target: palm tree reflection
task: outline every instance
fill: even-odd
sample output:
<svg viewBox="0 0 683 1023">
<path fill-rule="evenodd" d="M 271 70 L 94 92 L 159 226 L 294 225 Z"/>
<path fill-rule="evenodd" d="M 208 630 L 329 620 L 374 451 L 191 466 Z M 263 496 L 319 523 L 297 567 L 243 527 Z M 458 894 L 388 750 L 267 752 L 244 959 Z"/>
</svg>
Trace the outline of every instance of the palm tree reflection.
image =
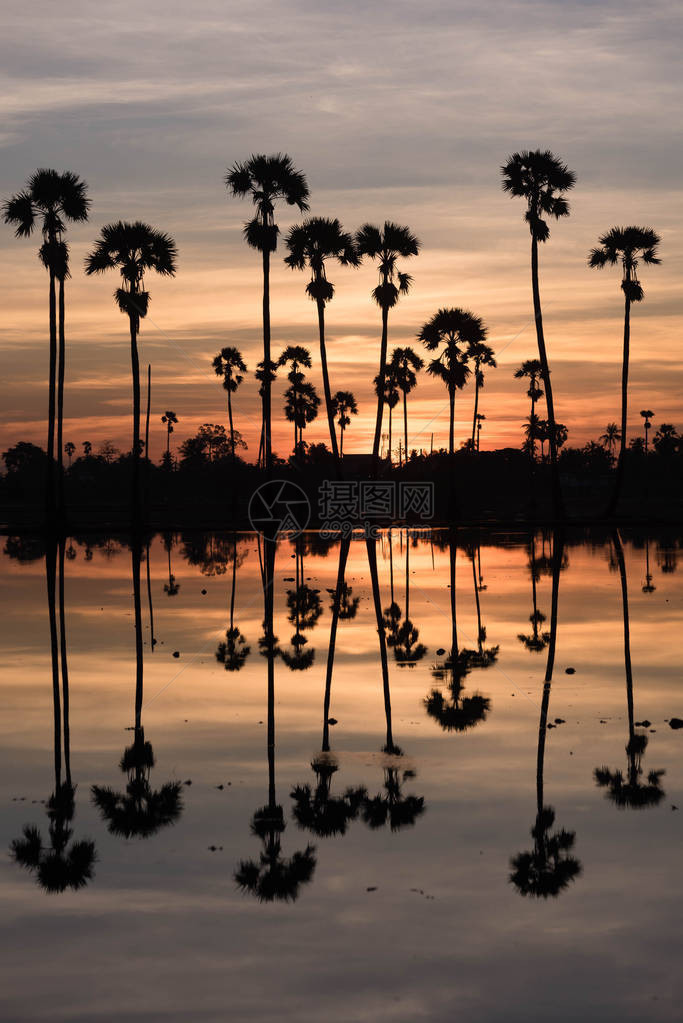
<svg viewBox="0 0 683 1023">
<path fill-rule="evenodd" d="M 311 881 L 316 864 L 315 847 L 308 844 L 303 851 L 297 851 L 289 858 L 282 856 L 281 836 L 286 827 L 282 807 L 277 803 L 275 777 L 275 710 L 274 663 L 278 652 L 277 639 L 273 631 L 275 542 L 265 541 L 262 562 L 262 577 L 264 597 L 264 631 L 259 643 L 261 653 L 267 660 L 268 715 L 267 730 L 268 774 L 268 804 L 255 811 L 251 824 L 251 832 L 262 840 L 263 847 L 258 860 L 241 860 L 234 874 L 234 879 L 239 888 L 253 895 L 261 902 L 294 901 L 298 896 L 301 885 Z"/>
<path fill-rule="evenodd" d="M 318 590 L 309 587 L 305 582 L 303 556 L 304 552 L 302 538 L 298 537 L 296 541 L 295 554 L 295 589 L 287 591 L 287 605 L 289 612 L 288 619 L 295 628 L 295 632 L 291 639 L 292 651 L 280 650 L 280 656 L 290 670 L 306 670 L 312 666 L 315 656 L 315 649 L 303 650 L 308 641 L 304 632 L 314 628 L 322 612 L 322 604 Z"/>
<path fill-rule="evenodd" d="M 583 870 L 580 861 L 571 854 L 575 841 L 575 833 L 561 829 L 551 832 L 555 819 L 554 808 L 544 803 L 544 768 L 545 746 L 548 727 L 548 714 L 556 645 L 559 590 L 559 578 L 562 565 L 562 538 L 556 535 L 553 544 L 553 577 L 550 633 L 545 677 L 539 724 L 536 781 L 537 809 L 535 822 L 530 832 L 534 842 L 533 849 L 519 853 L 511 859 L 510 881 L 522 895 L 540 898 L 557 897 Z"/>
<path fill-rule="evenodd" d="M 238 559 L 237 544 L 237 537 L 233 534 L 232 556 L 232 579 L 230 600 L 229 623 L 225 642 L 219 643 L 216 652 L 216 658 L 218 662 L 223 663 L 227 671 L 240 671 L 250 653 L 250 648 L 247 644 L 246 639 L 234 622 L 236 587 L 236 575 L 238 564 L 242 564 L 244 556 Z"/>
<path fill-rule="evenodd" d="M 71 778 L 69 715 L 69 693 L 64 590 L 64 570 L 65 542 L 63 537 L 59 544 L 59 630 L 57 624 L 56 593 L 57 545 L 49 540 L 45 555 L 52 668 L 53 701 L 54 761 L 55 788 L 46 805 L 49 845 L 44 845 L 40 830 L 34 825 L 23 826 L 22 837 L 12 841 L 9 852 L 13 860 L 35 875 L 38 885 L 48 893 L 56 893 L 83 888 L 92 878 L 96 855 L 95 843 L 88 839 L 73 841 L 72 821 L 74 817 L 76 788 Z M 62 780 L 62 749 L 65 776 Z M 60 693 L 60 659 L 62 672 Z"/>
<path fill-rule="evenodd" d="M 181 782 L 167 782 L 157 790 L 153 790 L 150 783 L 151 770 L 156 762 L 151 743 L 146 740 L 142 720 L 143 690 L 143 652 L 141 598 L 141 544 L 136 536 L 131 541 L 131 553 L 134 601 L 136 659 L 135 717 L 133 744 L 125 749 L 119 765 L 127 780 L 125 792 L 118 792 L 107 786 L 91 786 L 92 799 L 112 834 L 128 839 L 132 837 L 147 838 L 163 827 L 175 822 L 182 812 Z"/>
<path fill-rule="evenodd" d="M 542 573 L 542 567 L 539 563 L 536 556 L 536 535 L 532 533 L 529 542 L 529 567 L 532 583 L 532 614 L 528 617 L 533 629 L 531 634 L 518 634 L 518 639 L 528 651 L 539 653 L 546 648 L 550 640 L 550 632 L 540 630 L 547 617 L 539 609 L 537 603 L 537 584 Z"/>
<path fill-rule="evenodd" d="M 625 777 L 620 769 L 611 770 L 605 766 L 595 769 L 594 778 L 598 787 L 607 789 L 606 796 L 620 808 L 639 809 L 659 805 L 665 794 L 661 786 L 661 779 L 665 772 L 661 770 L 648 772 L 645 783 L 641 780 L 643 775 L 642 758 L 648 743 L 647 735 L 635 731 L 633 680 L 630 645 L 630 626 L 627 579 L 623 549 L 619 533 L 615 530 L 613 534 L 613 546 L 620 577 L 622 601 L 624 648 L 629 736 L 626 747 L 627 761 L 627 772 Z"/>
</svg>

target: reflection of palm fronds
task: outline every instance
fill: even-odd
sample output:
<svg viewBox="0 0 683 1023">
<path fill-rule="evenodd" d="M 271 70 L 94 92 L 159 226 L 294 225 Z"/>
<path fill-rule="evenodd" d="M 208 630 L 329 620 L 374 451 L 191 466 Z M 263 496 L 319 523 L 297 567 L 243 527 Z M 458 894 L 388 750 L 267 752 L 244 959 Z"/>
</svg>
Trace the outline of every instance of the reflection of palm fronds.
<svg viewBox="0 0 683 1023">
<path fill-rule="evenodd" d="M 465 732 L 487 718 L 491 703 L 490 698 L 477 693 L 463 697 L 463 680 L 474 668 L 487 668 L 496 662 L 499 647 L 477 650 L 461 649 L 455 653 L 451 652 L 443 662 L 437 662 L 432 669 L 432 674 L 435 679 L 448 682 L 449 698 L 435 687 L 423 701 L 428 715 L 438 721 L 444 731 Z"/>
<path fill-rule="evenodd" d="M 363 822 L 374 831 L 388 824 L 392 832 L 414 825 L 417 818 L 425 812 L 424 797 L 418 797 L 413 795 L 403 796 L 401 789 L 401 782 L 398 769 L 394 767 L 386 767 L 385 771 L 384 792 L 372 797 L 365 796 L 361 802 L 360 811 Z M 403 772 L 403 778 L 412 777 L 412 772 Z"/>
<path fill-rule="evenodd" d="M 661 777 L 665 774 L 664 770 L 650 771 L 647 776 L 647 784 L 642 784 L 639 779 L 642 774 L 642 768 L 634 772 L 630 771 L 627 780 L 619 769 L 612 771 L 607 767 L 595 768 L 594 778 L 598 787 L 607 789 L 607 797 L 620 808 L 632 808 L 639 809 L 658 805 L 664 797 L 665 793 L 661 786 Z"/>
<path fill-rule="evenodd" d="M 237 627 L 232 627 L 226 631 L 226 642 L 221 642 L 216 651 L 216 660 L 223 663 L 227 671 L 240 671 L 250 653 L 250 648 L 246 643 L 246 639 Z"/>
<path fill-rule="evenodd" d="M 544 807 L 530 832 L 535 842 L 533 850 L 520 853 L 511 860 L 512 872 L 509 879 L 522 895 L 540 898 L 556 897 L 582 872 L 580 861 L 569 854 L 575 843 L 575 833 L 561 830 L 553 834 L 548 833 L 555 820 L 554 810 L 550 807 Z"/>
<path fill-rule="evenodd" d="M 317 776 L 317 783 L 314 790 L 309 784 L 295 786 L 290 795 L 294 802 L 293 815 L 299 826 L 321 837 L 345 834 L 349 823 L 357 818 L 360 805 L 367 795 L 366 790 L 362 787 L 346 789 L 342 797 L 330 796 L 331 779 L 338 766 L 329 760 L 324 762 L 316 761 L 311 765 Z"/>
<path fill-rule="evenodd" d="M 75 788 L 69 785 L 62 785 L 50 798 L 47 805 L 50 845 L 45 847 L 39 830 L 35 825 L 28 825 L 23 828 L 22 837 L 11 842 L 10 853 L 13 860 L 36 876 L 37 883 L 46 893 L 62 893 L 68 888 L 75 890 L 83 888 L 92 877 L 96 856 L 95 844 L 90 840 L 76 841 L 69 847 L 73 831 L 67 824 L 73 819 Z"/>
<path fill-rule="evenodd" d="M 316 863 L 314 846 L 308 845 L 303 852 L 295 852 L 291 858 L 282 858 L 280 835 L 286 829 L 281 805 L 272 805 L 258 809 L 252 818 L 251 831 L 263 841 L 264 847 L 258 860 L 242 860 L 234 874 L 234 880 L 240 889 L 253 895 L 261 902 L 282 901 L 293 901 L 298 897 L 300 885 L 311 881 Z"/>
</svg>

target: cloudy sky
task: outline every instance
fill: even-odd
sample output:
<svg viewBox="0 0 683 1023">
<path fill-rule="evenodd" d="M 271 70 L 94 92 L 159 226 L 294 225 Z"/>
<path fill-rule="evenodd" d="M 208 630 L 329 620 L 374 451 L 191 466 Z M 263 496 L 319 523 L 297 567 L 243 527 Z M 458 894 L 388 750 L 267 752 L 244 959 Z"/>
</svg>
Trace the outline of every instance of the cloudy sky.
<svg viewBox="0 0 683 1023">
<path fill-rule="evenodd" d="M 112 219 L 144 219 L 175 236 L 180 254 L 177 278 L 149 283 L 153 303 L 141 337 L 142 359 L 153 366 L 153 457 L 162 451 L 161 412 L 172 407 L 179 417 L 178 442 L 204 422 L 226 422 L 224 394 L 209 362 L 223 344 L 238 344 L 251 371 L 259 357 L 260 285 L 258 257 L 240 239 L 249 205 L 229 198 L 222 180 L 227 166 L 255 151 L 287 151 L 309 179 L 312 214 L 338 216 L 347 229 L 389 218 L 409 226 L 422 241 L 422 253 L 404 265 L 415 277 L 414 289 L 391 316 L 390 345 L 411 343 L 423 322 L 442 305 L 463 305 L 485 318 L 500 367 L 487 377 L 482 408 L 487 417 L 482 446 L 517 445 L 528 402 L 512 372 L 535 351 L 528 264 L 529 239 L 519 202 L 502 194 L 498 166 L 516 148 L 552 148 L 577 174 L 571 217 L 556 225 L 541 255 L 544 309 L 558 415 L 576 444 L 596 436 L 618 415 L 622 304 L 617 270 L 589 271 L 584 260 L 598 235 L 614 224 L 646 224 L 660 232 L 663 263 L 642 273 L 646 296 L 633 321 L 632 424 L 639 429 L 638 409 L 649 405 L 657 419 L 681 426 L 680 320 L 683 243 L 681 236 L 681 7 L 672 1 L 516 0 L 372 3 L 282 0 L 278 2 L 119 3 L 114 6 L 64 0 L 57 17 L 53 3 L 7 4 L 0 76 L 0 193 L 8 197 L 38 165 L 73 170 L 88 182 L 92 199 L 91 222 L 71 231 L 73 277 L 68 288 L 68 370 L 65 439 L 130 445 L 130 373 L 126 323 L 112 303 L 115 278 L 85 279 L 81 261 L 101 226 Z M 15 240 L 5 227 L 0 234 L 4 299 L 1 325 L 0 451 L 21 438 L 44 444 L 47 364 L 47 279 L 36 258 L 36 241 Z M 370 381 L 378 366 L 379 314 L 369 298 L 376 271 L 366 266 L 332 273 L 338 292 L 328 312 L 331 386 L 355 391 L 361 410 L 344 443 L 347 450 L 366 450 L 373 418 Z M 293 341 L 316 347 L 315 309 L 303 292 L 307 277 L 284 268 L 277 253 L 272 295 L 274 351 Z M 447 439 L 447 401 L 440 383 L 422 378 L 411 400 L 411 444 L 420 447 Z M 235 401 L 236 421 L 256 456 L 258 417 L 256 385 L 249 375 Z M 456 441 L 465 438 L 473 397 L 469 387 L 459 400 Z M 275 446 L 286 455 L 291 430 L 277 418 Z M 311 440 L 326 437 L 323 416 L 308 432 Z M 279 216 L 283 230 L 295 221 L 288 207 Z M 273 407 L 281 410 L 283 384 L 277 384 Z M 317 359 L 313 379 L 322 391 Z"/>
</svg>

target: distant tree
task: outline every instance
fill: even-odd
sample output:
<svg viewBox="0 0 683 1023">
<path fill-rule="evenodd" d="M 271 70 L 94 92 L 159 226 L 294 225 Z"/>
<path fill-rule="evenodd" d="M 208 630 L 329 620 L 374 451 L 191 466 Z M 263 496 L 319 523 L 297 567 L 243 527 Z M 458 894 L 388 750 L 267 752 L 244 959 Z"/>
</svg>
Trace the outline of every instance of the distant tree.
<svg viewBox="0 0 683 1023">
<path fill-rule="evenodd" d="M 543 326 L 539 284 L 538 259 L 538 245 L 547 241 L 550 235 L 550 229 L 544 217 L 552 216 L 558 219 L 569 215 L 569 205 L 564 194 L 574 186 L 576 178 L 566 165 L 550 151 L 535 150 L 514 153 L 501 169 L 503 190 L 514 197 L 522 197 L 526 202 L 525 220 L 531 233 L 531 271 L 535 326 L 550 428 L 550 452 L 552 471 L 553 505 L 557 516 L 561 516 L 562 502 L 554 429 L 555 417 L 553 397 Z"/>
<path fill-rule="evenodd" d="M 400 397 L 399 392 L 395 378 L 389 365 L 386 370 L 384 381 L 383 404 L 387 406 L 389 410 L 388 439 L 388 460 L 391 465 L 392 447 L 392 418 L 393 410 L 398 403 Z M 379 384 L 380 380 L 379 376 L 375 376 L 373 381 L 376 395 L 379 397 Z"/>
<path fill-rule="evenodd" d="M 470 312 L 459 308 L 442 308 L 428 321 L 423 325 L 418 337 L 429 351 L 437 351 L 443 344 L 443 349 L 437 358 L 430 363 L 427 369 L 428 373 L 443 380 L 448 390 L 450 406 L 449 427 L 449 454 L 454 454 L 454 433 L 455 393 L 464 387 L 470 375 L 470 370 L 467 364 L 469 347 L 474 344 L 483 343 L 486 336 L 486 330 L 481 319 Z"/>
<path fill-rule="evenodd" d="M 83 442 L 84 458 L 90 458 L 92 451 L 92 442 L 88 441 Z"/>
<path fill-rule="evenodd" d="M 337 461 L 339 458 L 334 421 L 334 414 L 327 362 L 325 338 L 325 306 L 334 297 L 334 286 L 326 274 L 326 262 L 334 258 L 342 265 L 358 266 L 361 260 L 352 236 L 344 231 L 338 219 L 313 217 L 290 229 L 286 242 L 289 253 L 284 262 L 293 269 L 304 270 L 307 266 L 311 272 L 311 278 L 306 287 L 306 293 L 317 306 L 321 363 L 325 401 L 332 453 Z"/>
<path fill-rule="evenodd" d="M 171 464 L 170 445 L 170 437 L 174 430 L 174 425 L 178 425 L 178 419 L 176 413 L 171 410 L 167 410 L 161 417 L 161 422 L 166 426 L 167 438 L 166 458 L 165 460 L 167 468 L 170 468 Z"/>
<path fill-rule="evenodd" d="M 388 311 L 397 305 L 400 295 L 409 293 L 412 282 L 411 275 L 398 271 L 397 262 L 400 257 L 407 258 L 418 254 L 420 243 L 408 228 L 386 221 L 381 229 L 368 223 L 364 224 L 356 234 L 356 244 L 359 256 L 378 260 L 379 282 L 371 295 L 381 310 L 382 326 L 378 379 L 376 387 L 378 398 L 372 456 L 374 465 L 378 462 L 384 400 L 384 386 L 387 358 L 388 330 Z"/>
<path fill-rule="evenodd" d="M 226 391 L 228 396 L 228 411 L 230 438 L 229 442 L 230 452 L 233 462 L 235 461 L 235 435 L 232 410 L 231 397 L 243 380 L 243 374 L 248 370 L 239 350 L 232 345 L 224 348 L 214 357 L 212 365 L 216 375 L 222 378 L 223 387 Z"/>
<path fill-rule="evenodd" d="M 3 457 L 8 473 L 24 474 L 34 471 L 43 471 L 46 457 L 45 451 L 40 447 L 29 442 L 19 442 L 3 453 Z"/>
<path fill-rule="evenodd" d="M 299 427 L 298 419 L 294 412 L 299 406 L 299 391 L 305 379 L 301 367 L 310 368 L 312 364 L 309 350 L 299 345 L 290 345 L 285 348 L 278 359 L 277 366 L 282 368 L 290 364 L 290 370 L 287 376 L 291 386 L 288 390 L 287 404 L 290 409 L 291 415 L 286 414 L 289 421 L 294 422 L 294 442 L 293 453 L 296 454 L 300 442 L 298 437 Z"/>
<path fill-rule="evenodd" d="M 289 155 L 279 153 L 272 155 L 259 154 L 251 155 L 244 163 L 236 163 L 226 172 L 225 183 L 230 195 L 241 198 L 250 197 L 255 209 L 255 216 L 244 225 L 244 236 L 248 245 L 262 254 L 263 278 L 263 362 L 266 367 L 271 363 L 270 290 L 270 254 L 276 250 L 279 230 L 274 218 L 276 202 L 283 201 L 290 206 L 297 206 L 302 213 L 308 210 L 309 189 L 304 174 L 296 169 Z M 272 463 L 271 426 L 271 378 L 268 373 L 262 381 L 263 424 L 264 430 L 264 464 L 269 471 Z"/>
<path fill-rule="evenodd" d="M 67 455 L 69 459 L 69 468 L 71 467 L 73 455 L 76 449 L 75 444 L 71 442 L 67 442 L 64 446 L 64 450 Z"/>
<path fill-rule="evenodd" d="M 231 454 L 231 443 L 226 434 L 225 427 L 221 424 L 202 424 L 194 437 L 188 438 L 179 448 L 183 462 L 205 462 L 213 463 Z M 236 448 L 246 448 L 246 444 L 241 437 L 239 431 L 235 430 L 233 436 L 233 443 Z"/>
<path fill-rule="evenodd" d="M 349 391 L 337 391 L 332 398 L 332 402 L 333 414 L 338 417 L 337 421 L 340 428 L 340 446 L 339 451 L 340 457 L 343 457 L 343 438 L 345 429 L 351 422 L 351 415 L 358 415 L 358 408 L 354 395 Z"/>
<path fill-rule="evenodd" d="M 257 466 L 261 467 L 265 467 L 265 420 L 263 411 L 265 399 L 266 375 L 264 361 L 260 361 L 254 374 L 259 384 L 258 394 L 262 402 L 262 417 L 258 457 L 257 458 Z M 277 362 L 269 361 L 268 381 L 270 387 L 276 378 Z"/>
<path fill-rule="evenodd" d="M 85 271 L 87 275 L 99 274 L 111 269 L 118 269 L 121 276 L 122 286 L 115 290 L 115 299 L 119 309 L 129 320 L 133 385 L 133 441 L 132 505 L 134 520 L 140 515 L 140 380 L 138 347 L 137 342 L 141 321 L 147 314 L 151 295 L 145 289 L 145 274 L 151 270 L 163 276 L 174 276 L 176 271 L 177 248 L 172 238 L 142 222 L 127 223 L 121 221 L 104 226 L 93 250 L 86 258 Z"/>
<path fill-rule="evenodd" d="M 627 438 L 629 354 L 630 346 L 630 311 L 632 302 L 641 302 L 645 295 L 637 276 L 637 268 L 641 259 L 644 264 L 658 264 L 662 261 L 656 256 L 660 238 L 651 228 L 631 227 L 613 228 L 600 237 L 599 246 L 592 249 L 588 258 L 589 267 L 596 268 L 621 264 L 622 272 L 621 287 L 625 300 L 623 350 L 621 393 L 621 442 L 613 490 L 607 511 L 609 515 L 615 514 L 622 486 Z"/>
<path fill-rule="evenodd" d="M 654 439 L 653 444 L 657 453 L 664 456 L 668 456 L 673 454 L 680 449 L 681 438 L 673 424 L 662 423 L 656 433 Z"/>
<path fill-rule="evenodd" d="M 480 421 L 478 425 L 479 390 L 484 386 L 484 367 L 496 368 L 497 364 L 491 347 L 480 341 L 474 341 L 468 347 L 468 359 L 472 362 L 475 381 L 475 396 L 472 426 L 472 433 L 471 442 L 473 450 L 478 450 L 477 431 L 482 426 Z"/>
<path fill-rule="evenodd" d="M 303 453 L 303 429 L 317 418 L 320 400 L 312 383 L 305 381 L 301 381 L 296 384 L 292 384 L 285 392 L 285 415 L 288 421 L 292 422 L 298 432 L 298 440 L 295 450 L 295 454 L 299 451 Z"/>
<path fill-rule="evenodd" d="M 600 442 L 608 451 L 611 457 L 613 457 L 615 448 L 621 436 L 618 425 L 613 422 L 608 424 L 605 431 L 599 438 Z"/>
<path fill-rule="evenodd" d="M 424 367 L 424 362 L 411 347 L 398 347 L 393 350 L 389 365 L 389 378 L 394 380 L 398 389 L 403 395 L 404 423 L 404 457 L 407 462 L 409 452 L 408 443 L 407 395 L 413 390 L 417 383 L 417 373 Z"/>
<path fill-rule="evenodd" d="M 531 405 L 530 416 L 528 422 L 532 423 L 539 420 L 535 412 L 536 403 L 544 394 L 543 390 L 539 385 L 538 381 L 542 374 L 542 366 L 539 359 L 529 359 L 524 361 L 516 371 L 514 375 L 516 379 L 529 379 L 529 385 L 527 394 L 531 401 Z M 535 447 L 536 435 L 532 436 L 526 436 L 529 442 L 528 447 L 529 452 L 533 460 L 535 460 Z"/>
<path fill-rule="evenodd" d="M 651 421 L 656 414 L 650 410 L 641 410 L 640 415 L 644 421 L 644 453 L 647 457 L 648 451 L 648 442 L 649 432 L 651 428 Z M 631 446 L 633 446 L 633 442 L 631 442 Z M 642 439 L 638 438 L 642 442 Z"/>
<path fill-rule="evenodd" d="M 105 440 L 100 445 L 98 449 L 98 456 L 108 464 L 112 464 L 116 460 L 121 457 L 121 451 L 110 440 Z"/>
</svg>

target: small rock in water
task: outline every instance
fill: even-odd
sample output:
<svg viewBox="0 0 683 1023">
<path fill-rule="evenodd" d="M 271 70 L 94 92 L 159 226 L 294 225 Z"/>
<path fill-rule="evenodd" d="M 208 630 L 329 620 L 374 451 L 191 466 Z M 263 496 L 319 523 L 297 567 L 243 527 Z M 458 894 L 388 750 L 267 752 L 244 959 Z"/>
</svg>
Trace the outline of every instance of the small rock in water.
<svg viewBox="0 0 683 1023">
<path fill-rule="evenodd" d="M 377 890 L 377 886 L 370 886 L 366 888 L 367 893 L 368 892 L 372 892 Z"/>
<path fill-rule="evenodd" d="M 201 592 L 202 595 L 206 595 L 207 594 L 207 590 L 206 589 L 202 589 Z"/>
<path fill-rule="evenodd" d="M 547 726 L 548 729 L 552 729 L 556 727 L 557 726 L 553 723 L 549 723 Z"/>
<path fill-rule="evenodd" d="M 445 653 L 445 649 L 443 648 L 438 648 L 436 651 L 437 656 L 443 656 Z"/>
<path fill-rule="evenodd" d="M 331 716 L 328 720 L 328 724 L 332 726 L 336 725 L 338 722 L 336 718 L 332 717 Z"/>
<path fill-rule="evenodd" d="M 222 784 L 220 784 L 215 787 L 219 790 L 223 790 L 224 789 L 224 785 Z"/>
<path fill-rule="evenodd" d="M 190 786 L 192 785 L 192 781 L 191 779 L 187 779 L 183 784 L 187 785 L 185 786 Z"/>
<path fill-rule="evenodd" d="M 576 669 L 573 667 L 568 667 L 565 669 L 565 673 L 570 675 L 575 673 Z"/>
<path fill-rule="evenodd" d="M 649 720 L 645 719 L 643 720 L 635 723 L 637 728 L 638 727 L 648 728 L 651 726 L 651 722 Z"/>
<path fill-rule="evenodd" d="M 677 717 L 670 718 L 669 724 L 670 728 L 677 730 L 683 727 L 683 720 Z"/>
<path fill-rule="evenodd" d="M 559 725 L 565 723 L 565 719 L 559 718 L 555 718 L 554 720 L 556 725 Z"/>
<path fill-rule="evenodd" d="M 180 656 L 180 652 L 178 651 L 174 651 L 172 655 L 175 658 L 179 658 Z"/>
</svg>

